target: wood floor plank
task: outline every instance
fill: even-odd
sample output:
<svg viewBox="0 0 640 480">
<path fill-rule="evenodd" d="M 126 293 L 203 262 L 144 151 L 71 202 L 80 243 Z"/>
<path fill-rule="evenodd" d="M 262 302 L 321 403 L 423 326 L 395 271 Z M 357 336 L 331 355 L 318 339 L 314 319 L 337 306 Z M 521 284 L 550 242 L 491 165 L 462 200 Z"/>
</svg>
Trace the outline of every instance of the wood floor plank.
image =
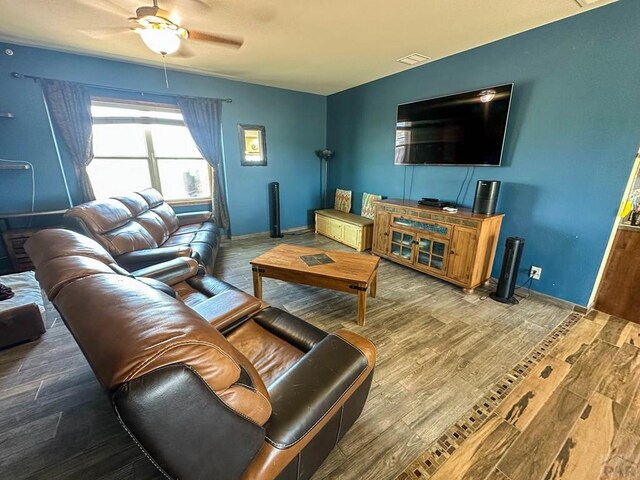
<svg viewBox="0 0 640 480">
<path fill-rule="evenodd" d="M 429 358 L 414 369 L 397 382 L 410 391 L 424 390 L 435 382 L 441 382 L 445 379 L 456 375 L 465 369 L 469 365 L 468 361 L 457 355 L 452 351 L 443 353 L 427 350 Z"/>
<path fill-rule="evenodd" d="M 591 310 L 591 311 L 587 313 L 584 317 L 584 318 L 595 322 L 602 325 L 606 324 L 611 316 L 611 315 L 601 312 L 597 310 Z"/>
<path fill-rule="evenodd" d="M 591 320 L 588 320 L 583 318 L 572 328 L 570 332 L 557 343 L 551 350 L 549 354 L 561 360 L 573 363 L 577 360 L 584 349 L 583 346 L 591 344 L 594 339 L 599 334 L 603 327 L 603 324 L 599 324 Z"/>
<path fill-rule="evenodd" d="M 626 341 L 631 330 L 630 323 L 626 320 L 611 315 L 599 334 L 598 338 L 610 344 L 620 347 Z"/>
<path fill-rule="evenodd" d="M 473 399 L 477 401 L 482 397 L 482 392 L 459 377 L 454 377 L 443 383 L 437 385 L 433 384 L 424 391 L 418 391 L 416 395 L 419 402 L 413 410 L 402 417 L 402 421 L 408 425 L 422 438 L 429 443 L 435 441 L 445 429 L 456 422 L 470 407 L 467 399 Z"/>
<path fill-rule="evenodd" d="M 547 401 L 570 370 L 569 364 L 554 357 L 545 357 L 531 372 L 524 381 L 515 388 L 509 396 L 497 409 L 496 413 L 522 432 L 530 423 Z"/>
<path fill-rule="evenodd" d="M 0 459 L 4 464 L 11 457 L 33 449 L 39 444 L 55 438 L 62 415 L 62 413 L 58 412 L 20 425 L 6 431 L 0 432 Z M 28 436 L 23 433 L 30 432 Z"/>
<path fill-rule="evenodd" d="M 629 323 L 628 328 L 628 334 L 624 343 L 628 343 L 640 347 L 640 324 L 633 323 Z"/>
<path fill-rule="evenodd" d="M 435 474 L 429 480 L 484 480 L 492 471 L 497 463 L 516 438 L 519 432 L 497 415 L 493 415 L 484 425 L 464 442 Z"/>
<path fill-rule="evenodd" d="M 494 469 L 485 480 L 510 480 L 507 476 L 498 469 Z"/>
<path fill-rule="evenodd" d="M 617 352 L 618 348 L 607 342 L 596 339 L 592 344 L 588 346 L 573 366 L 561 384 L 561 386 L 565 387 L 585 399 L 589 398 L 608 371 L 613 358 Z"/>
<path fill-rule="evenodd" d="M 640 386 L 634 394 L 632 398 L 631 403 L 628 409 L 623 422 L 622 428 L 640 437 Z"/>
<path fill-rule="evenodd" d="M 614 441 L 619 431 L 625 408 L 603 395 L 595 393 L 589 401 L 583 412 L 575 424 L 561 450 L 543 480 L 600 480 L 602 467 L 608 458 Z"/>
<path fill-rule="evenodd" d="M 598 388 L 599 392 L 616 402 L 624 406 L 629 406 L 637 387 L 640 382 L 640 348 L 625 342 L 618 351 L 607 374 L 603 379 Z"/>
<path fill-rule="evenodd" d="M 614 439 L 610 454 L 604 465 L 603 472 L 603 478 L 621 479 L 625 480 L 630 477 L 633 480 L 638 477 L 638 473 L 640 470 L 640 436 L 634 434 L 626 430 L 621 429 Z"/>
<path fill-rule="evenodd" d="M 366 461 L 352 461 L 348 460 L 324 476 L 325 479 L 351 479 L 376 480 L 386 478 L 393 478 L 414 458 L 424 449 L 425 444 L 404 422 L 395 423 L 379 436 L 381 441 L 369 445 L 365 453 L 360 451 L 357 455 L 366 457 Z"/>
<path fill-rule="evenodd" d="M 469 365 L 460 373 L 461 377 L 479 389 L 485 391 L 502 377 L 504 373 L 517 364 L 523 357 L 505 348 L 501 344 L 496 344 L 479 355 L 473 360 L 471 360 Z"/>
<path fill-rule="evenodd" d="M 569 432 L 582 412 L 586 404 L 586 400 L 572 392 L 563 388 L 558 388 L 553 394 L 528 427 L 516 440 L 499 463 L 497 467 L 512 480 L 530 480 L 542 478 L 556 457 Z"/>
</svg>

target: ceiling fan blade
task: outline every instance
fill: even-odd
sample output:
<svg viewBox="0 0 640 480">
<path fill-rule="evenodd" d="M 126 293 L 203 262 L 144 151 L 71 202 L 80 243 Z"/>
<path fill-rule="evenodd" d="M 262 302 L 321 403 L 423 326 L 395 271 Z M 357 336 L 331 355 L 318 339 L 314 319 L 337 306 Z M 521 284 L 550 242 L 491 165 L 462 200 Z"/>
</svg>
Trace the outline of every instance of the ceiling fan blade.
<svg viewBox="0 0 640 480">
<path fill-rule="evenodd" d="M 87 6 L 95 8 L 114 15 L 127 17 L 132 16 L 133 12 L 126 8 L 118 4 L 111 0 L 74 0 L 77 2 Z"/>
<path fill-rule="evenodd" d="M 187 42 L 182 41 L 180 46 L 179 48 L 175 53 L 171 54 L 172 57 L 183 58 L 190 58 L 195 56 L 195 52 L 185 43 Z"/>
<path fill-rule="evenodd" d="M 224 46 L 235 48 L 239 48 L 243 45 L 244 41 L 241 37 L 232 36 L 217 34 L 212 34 L 204 32 L 199 31 L 189 30 L 189 39 L 200 41 L 204 41 L 218 44 Z"/>
<path fill-rule="evenodd" d="M 133 33 L 133 30 L 127 27 L 115 27 L 111 28 L 101 28 L 86 30 L 78 30 L 83 34 L 95 39 L 102 39 L 110 37 L 127 33 Z"/>
</svg>

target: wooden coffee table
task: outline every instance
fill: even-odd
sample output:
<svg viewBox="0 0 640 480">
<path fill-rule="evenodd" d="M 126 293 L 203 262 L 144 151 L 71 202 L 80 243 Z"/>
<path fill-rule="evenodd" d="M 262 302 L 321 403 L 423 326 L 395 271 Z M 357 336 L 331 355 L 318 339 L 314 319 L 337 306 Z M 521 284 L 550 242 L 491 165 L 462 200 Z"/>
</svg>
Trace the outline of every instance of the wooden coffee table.
<svg viewBox="0 0 640 480">
<path fill-rule="evenodd" d="M 375 299 L 377 283 L 377 274 L 380 258 L 373 255 L 328 251 L 285 244 L 281 244 L 256 258 L 251 261 L 253 276 L 254 296 L 262 300 L 262 278 L 266 277 L 294 283 L 330 289 L 349 293 L 358 294 L 358 325 L 365 325 L 366 301 L 367 290 Z M 301 256 L 325 254 L 334 262 L 330 263 L 308 266 Z"/>
</svg>

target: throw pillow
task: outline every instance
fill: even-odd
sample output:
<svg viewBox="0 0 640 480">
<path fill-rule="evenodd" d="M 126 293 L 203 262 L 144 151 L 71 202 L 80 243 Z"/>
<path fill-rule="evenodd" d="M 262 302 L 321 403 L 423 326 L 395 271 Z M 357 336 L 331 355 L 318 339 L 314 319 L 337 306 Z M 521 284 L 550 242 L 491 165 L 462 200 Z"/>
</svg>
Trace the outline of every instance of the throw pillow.
<svg viewBox="0 0 640 480">
<path fill-rule="evenodd" d="M 365 192 L 363 195 L 362 200 L 361 216 L 371 219 L 374 219 L 375 213 L 375 208 L 373 204 L 373 201 L 381 199 L 381 195 L 371 194 Z"/>
<path fill-rule="evenodd" d="M 352 191 L 339 189 L 336 189 L 335 204 L 334 209 L 342 211 L 346 213 L 349 213 L 351 209 L 351 205 Z"/>
</svg>

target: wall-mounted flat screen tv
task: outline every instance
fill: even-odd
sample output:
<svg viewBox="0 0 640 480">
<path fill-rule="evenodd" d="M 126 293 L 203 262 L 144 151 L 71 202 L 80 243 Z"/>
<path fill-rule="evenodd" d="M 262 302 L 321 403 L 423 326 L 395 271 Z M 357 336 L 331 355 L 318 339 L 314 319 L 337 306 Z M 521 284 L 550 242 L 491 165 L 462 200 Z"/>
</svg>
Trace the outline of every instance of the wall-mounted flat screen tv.
<svg viewBox="0 0 640 480">
<path fill-rule="evenodd" d="M 397 111 L 395 165 L 448 165 L 471 166 L 500 166 L 510 105 L 513 83 L 399 105 Z"/>
</svg>

